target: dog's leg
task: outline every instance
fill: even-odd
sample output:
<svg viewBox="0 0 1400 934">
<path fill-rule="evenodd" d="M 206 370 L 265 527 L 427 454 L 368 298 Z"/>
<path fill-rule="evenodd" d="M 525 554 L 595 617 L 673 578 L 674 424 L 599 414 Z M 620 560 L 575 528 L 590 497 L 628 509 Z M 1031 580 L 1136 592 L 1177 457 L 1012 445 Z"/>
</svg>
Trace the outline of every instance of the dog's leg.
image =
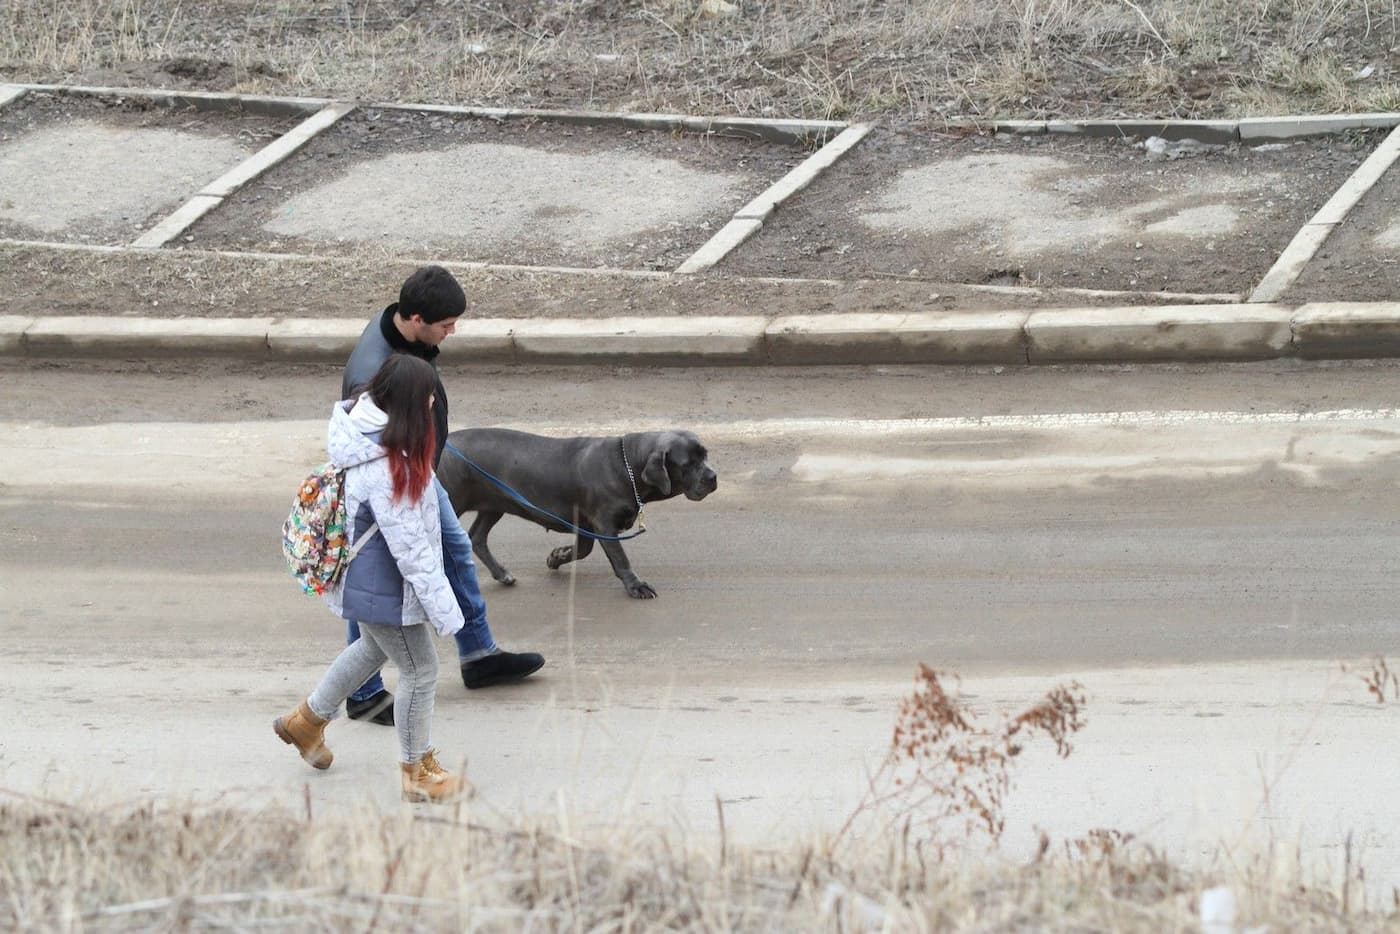
<svg viewBox="0 0 1400 934">
<path fill-rule="evenodd" d="M 632 571 L 629 561 L 620 543 L 611 541 L 602 541 L 601 545 L 612 566 L 615 573 L 622 582 L 629 596 L 641 599 L 651 599 L 657 596 L 656 591 Z"/>
<path fill-rule="evenodd" d="M 500 512 L 480 511 L 470 527 L 469 534 L 476 557 L 489 571 L 494 579 L 504 585 L 512 585 L 517 581 L 494 557 L 489 550 L 487 539 L 490 530 L 504 515 Z"/>
<path fill-rule="evenodd" d="M 552 550 L 547 559 L 547 565 L 550 569 L 555 570 L 572 561 L 582 560 L 591 553 L 594 543 L 593 539 L 577 536 L 573 545 L 561 546 Z"/>
</svg>

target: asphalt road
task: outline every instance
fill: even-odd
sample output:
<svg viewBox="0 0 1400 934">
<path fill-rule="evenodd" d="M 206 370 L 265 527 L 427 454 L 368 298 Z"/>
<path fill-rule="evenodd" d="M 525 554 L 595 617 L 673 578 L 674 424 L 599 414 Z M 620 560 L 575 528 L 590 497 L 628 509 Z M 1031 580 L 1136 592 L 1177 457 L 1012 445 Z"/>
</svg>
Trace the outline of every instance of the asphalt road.
<svg viewBox="0 0 1400 934">
<path fill-rule="evenodd" d="M 544 556 L 564 538 L 508 518 L 492 533 L 493 550 L 520 581 L 513 589 L 485 581 L 494 630 L 504 646 L 545 652 L 547 668 L 522 686 L 466 693 L 445 665 L 435 738 L 448 758 L 469 755 L 482 809 L 509 816 L 562 808 L 578 819 L 661 818 L 710 834 L 719 797 L 733 838 L 758 840 L 830 830 L 855 806 L 919 661 L 958 674 L 984 714 L 1026 706 L 1048 687 L 1074 677 L 1089 691 L 1089 724 L 1068 761 L 1034 751 L 1023 764 L 1009 811 L 1008 845 L 1025 845 L 1039 826 L 1065 837 L 1112 825 L 1194 854 L 1284 840 L 1325 861 L 1353 831 L 1382 881 L 1400 872 L 1400 806 L 1385 789 L 1400 760 L 1390 742 L 1400 710 L 1376 704 L 1359 680 L 1368 659 L 1400 649 L 1394 534 L 1400 458 L 1400 364 L 1278 362 L 1237 366 L 692 370 L 447 370 L 453 425 L 506 425 L 565 435 L 690 426 L 709 444 L 720 490 L 701 504 L 674 500 L 648 508 L 648 533 L 626 547 L 658 600 L 629 600 L 598 552 L 570 573 L 548 571 Z M 314 775 L 271 735 L 270 720 L 309 689 L 339 646 L 336 620 L 296 589 L 281 567 L 276 535 L 296 482 L 319 459 L 336 369 L 175 361 L 162 363 L 0 366 L 0 613 L 7 644 L 0 656 L 0 789 L 51 796 L 248 795 L 259 802 L 310 793 L 325 806 L 394 803 L 392 736 L 366 724 L 335 724 L 336 767 Z"/>
</svg>

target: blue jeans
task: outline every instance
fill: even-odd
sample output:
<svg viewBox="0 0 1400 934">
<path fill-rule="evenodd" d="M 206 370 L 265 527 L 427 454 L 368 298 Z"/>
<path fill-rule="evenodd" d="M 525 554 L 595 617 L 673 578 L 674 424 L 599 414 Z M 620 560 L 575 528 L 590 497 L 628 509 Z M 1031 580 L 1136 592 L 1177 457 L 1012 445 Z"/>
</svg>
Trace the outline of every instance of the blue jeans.
<svg viewBox="0 0 1400 934">
<path fill-rule="evenodd" d="M 481 593 L 469 537 L 452 507 L 448 493 L 434 475 L 432 483 L 438 499 L 443 549 L 444 569 L 465 618 L 465 626 L 454 636 L 460 660 L 468 661 L 491 653 L 497 650 L 488 622 L 485 603 Z M 385 689 L 381 675 L 377 672 L 350 696 L 352 700 L 362 701 Z M 352 644 L 360 638 L 360 629 L 356 621 L 347 621 L 347 644 Z"/>
</svg>

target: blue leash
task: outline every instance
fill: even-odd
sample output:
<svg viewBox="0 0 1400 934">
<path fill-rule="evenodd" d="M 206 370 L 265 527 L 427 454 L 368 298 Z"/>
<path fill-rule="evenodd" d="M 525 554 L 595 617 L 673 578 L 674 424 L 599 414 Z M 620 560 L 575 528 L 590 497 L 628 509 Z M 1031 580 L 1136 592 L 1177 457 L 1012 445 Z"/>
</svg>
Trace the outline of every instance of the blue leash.
<svg viewBox="0 0 1400 934">
<path fill-rule="evenodd" d="M 619 542 L 632 539 L 644 533 L 646 529 L 643 524 L 637 532 L 621 536 L 599 534 L 582 528 L 534 504 L 512 487 L 471 460 L 451 443 L 447 441 L 445 448 L 463 461 L 499 488 L 510 497 L 529 509 L 548 517 L 567 527 L 579 536 L 599 541 L 608 541 Z"/>
</svg>

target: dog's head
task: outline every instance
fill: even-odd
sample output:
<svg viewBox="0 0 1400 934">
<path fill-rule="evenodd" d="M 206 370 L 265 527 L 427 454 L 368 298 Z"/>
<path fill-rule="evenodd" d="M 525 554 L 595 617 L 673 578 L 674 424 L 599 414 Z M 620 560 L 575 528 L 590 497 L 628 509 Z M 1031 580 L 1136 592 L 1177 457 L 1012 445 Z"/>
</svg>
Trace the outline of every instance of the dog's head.
<svg viewBox="0 0 1400 934">
<path fill-rule="evenodd" d="M 707 462 L 708 451 L 697 436 L 689 431 L 679 430 L 651 433 L 645 439 L 650 448 L 642 473 L 642 479 L 659 493 L 656 499 L 667 498 L 681 493 L 694 502 L 702 500 L 717 488 L 717 475 Z"/>
</svg>

